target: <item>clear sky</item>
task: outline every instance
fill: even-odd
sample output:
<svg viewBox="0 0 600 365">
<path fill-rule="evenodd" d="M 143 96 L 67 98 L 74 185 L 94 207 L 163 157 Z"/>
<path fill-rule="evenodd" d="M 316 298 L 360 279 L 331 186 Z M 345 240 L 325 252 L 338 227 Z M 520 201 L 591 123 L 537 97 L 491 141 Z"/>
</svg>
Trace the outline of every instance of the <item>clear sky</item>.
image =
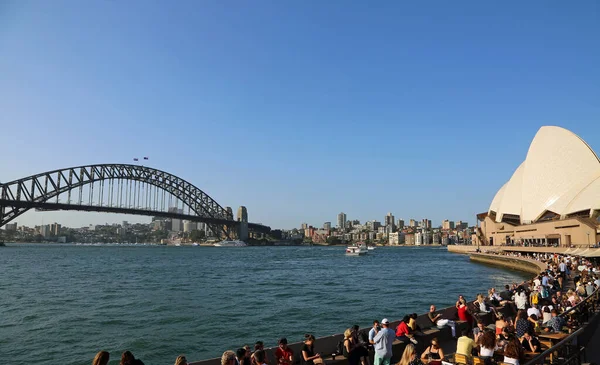
<svg viewBox="0 0 600 365">
<path fill-rule="evenodd" d="M 349 218 L 382 220 L 387 211 L 403 219 L 428 217 L 437 225 L 445 218 L 474 222 L 475 213 L 486 211 L 494 195 L 524 159 L 531 139 L 542 125 L 558 125 L 574 131 L 600 153 L 600 1 L 460 1 L 208 1 L 152 1 L 144 0 L 52 1 L 0 0 L 0 131 L 3 156 L 0 160 L 0 181 L 7 181 L 52 169 L 92 163 L 131 163 L 133 157 L 150 156 L 149 164 L 190 181 L 225 206 L 247 205 L 251 221 L 288 229 L 306 222 L 318 226 L 344 211 Z M 21 224 L 33 225 L 55 221 L 74 226 L 123 220 L 119 215 L 66 212 L 62 213 L 29 213 L 16 220 Z M 149 221 L 140 216 L 129 221 Z"/>
</svg>

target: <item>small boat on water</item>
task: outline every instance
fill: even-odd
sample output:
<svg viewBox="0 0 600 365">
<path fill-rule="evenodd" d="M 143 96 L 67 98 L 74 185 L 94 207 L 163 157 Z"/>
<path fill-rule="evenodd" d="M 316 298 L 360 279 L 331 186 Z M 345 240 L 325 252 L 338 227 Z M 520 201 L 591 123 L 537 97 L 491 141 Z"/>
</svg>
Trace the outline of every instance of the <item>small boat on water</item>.
<svg viewBox="0 0 600 365">
<path fill-rule="evenodd" d="M 375 246 L 367 246 L 367 249 L 370 250 L 375 250 Z"/>
<path fill-rule="evenodd" d="M 348 246 L 346 249 L 346 255 L 351 256 L 360 256 L 365 255 L 368 253 L 368 249 L 366 245 L 363 243 L 359 243 L 359 244 Z"/>
<path fill-rule="evenodd" d="M 218 247 L 244 247 L 248 245 L 244 242 L 239 240 L 224 240 L 217 243 L 214 243 L 213 246 Z"/>
<path fill-rule="evenodd" d="M 191 244 L 193 245 L 191 246 L 199 246 L 199 244 L 195 242 Z"/>
</svg>

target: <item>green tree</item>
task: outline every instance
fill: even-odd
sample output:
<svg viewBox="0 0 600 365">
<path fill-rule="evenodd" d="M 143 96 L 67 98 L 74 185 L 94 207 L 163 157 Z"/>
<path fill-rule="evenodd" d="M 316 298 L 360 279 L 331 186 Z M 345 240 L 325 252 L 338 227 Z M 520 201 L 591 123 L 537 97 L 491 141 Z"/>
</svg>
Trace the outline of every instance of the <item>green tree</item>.
<svg viewBox="0 0 600 365">
<path fill-rule="evenodd" d="M 342 243 L 340 239 L 338 237 L 334 236 L 331 236 L 327 237 L 326 241 L 328 245 L 335 245 L 340 244 Z"/>
</svg>

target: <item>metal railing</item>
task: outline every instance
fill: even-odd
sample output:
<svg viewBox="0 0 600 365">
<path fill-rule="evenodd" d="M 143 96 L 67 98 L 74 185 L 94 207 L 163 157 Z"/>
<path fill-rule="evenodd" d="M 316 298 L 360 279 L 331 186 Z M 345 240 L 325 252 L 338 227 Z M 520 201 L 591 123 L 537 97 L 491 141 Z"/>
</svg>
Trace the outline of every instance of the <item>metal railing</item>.
<svg viewBox="0 0 600 365">
<path fill-rule="evenodd" d="M 570 316 L 575 316 L 579 323 L 588 322 L 584 324 L 575 331 L 551 347 L 529 361 L 525 365 L 545 364 L 547 358 L 552 358 L 552 364 L 568 365 L 575 364 L 580 364 L 585 362 L 585 346 L 591 336 L 591 332 L 596 331 L 598 319 L 600 318 L 596 311 L 600 294 L 600 289 L 596 289 L 593 293 L 580 303 L 559 315 L 563 317 Z M 590 325 L 589 320 L 591 315 L 596 317 L 592 320 L 595 324 Z"/>
</svg>

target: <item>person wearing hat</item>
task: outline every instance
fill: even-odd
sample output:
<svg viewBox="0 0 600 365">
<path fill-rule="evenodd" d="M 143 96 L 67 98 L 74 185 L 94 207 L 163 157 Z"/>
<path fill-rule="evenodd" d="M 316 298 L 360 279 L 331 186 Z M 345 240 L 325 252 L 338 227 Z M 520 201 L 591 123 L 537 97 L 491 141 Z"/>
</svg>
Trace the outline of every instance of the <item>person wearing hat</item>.
<svg viewBox="0 0 600 365">
<path fill-rule="evenodd" d="M 374 365 L 390 365 L 391 360 L 392 356 L 392 346 L 396 336 L 395 332 L 389 328 L 390 324 L 389 320 L 385 317 L 381 322 L 382 328 L 375 336 L 373 340 L 375 345 L 375 350 Z"/>
<path fill-rule="evenodd" d="M 288 346 L 288 342 L 286 338 L 281 338 L 278 342 L 278 348 L 276 349 L 275 354 L 277 360 L 277 364 L 282 365 L 292 365 L 294 362 L 293 356 L 293 352 Z"/>
</svg>

